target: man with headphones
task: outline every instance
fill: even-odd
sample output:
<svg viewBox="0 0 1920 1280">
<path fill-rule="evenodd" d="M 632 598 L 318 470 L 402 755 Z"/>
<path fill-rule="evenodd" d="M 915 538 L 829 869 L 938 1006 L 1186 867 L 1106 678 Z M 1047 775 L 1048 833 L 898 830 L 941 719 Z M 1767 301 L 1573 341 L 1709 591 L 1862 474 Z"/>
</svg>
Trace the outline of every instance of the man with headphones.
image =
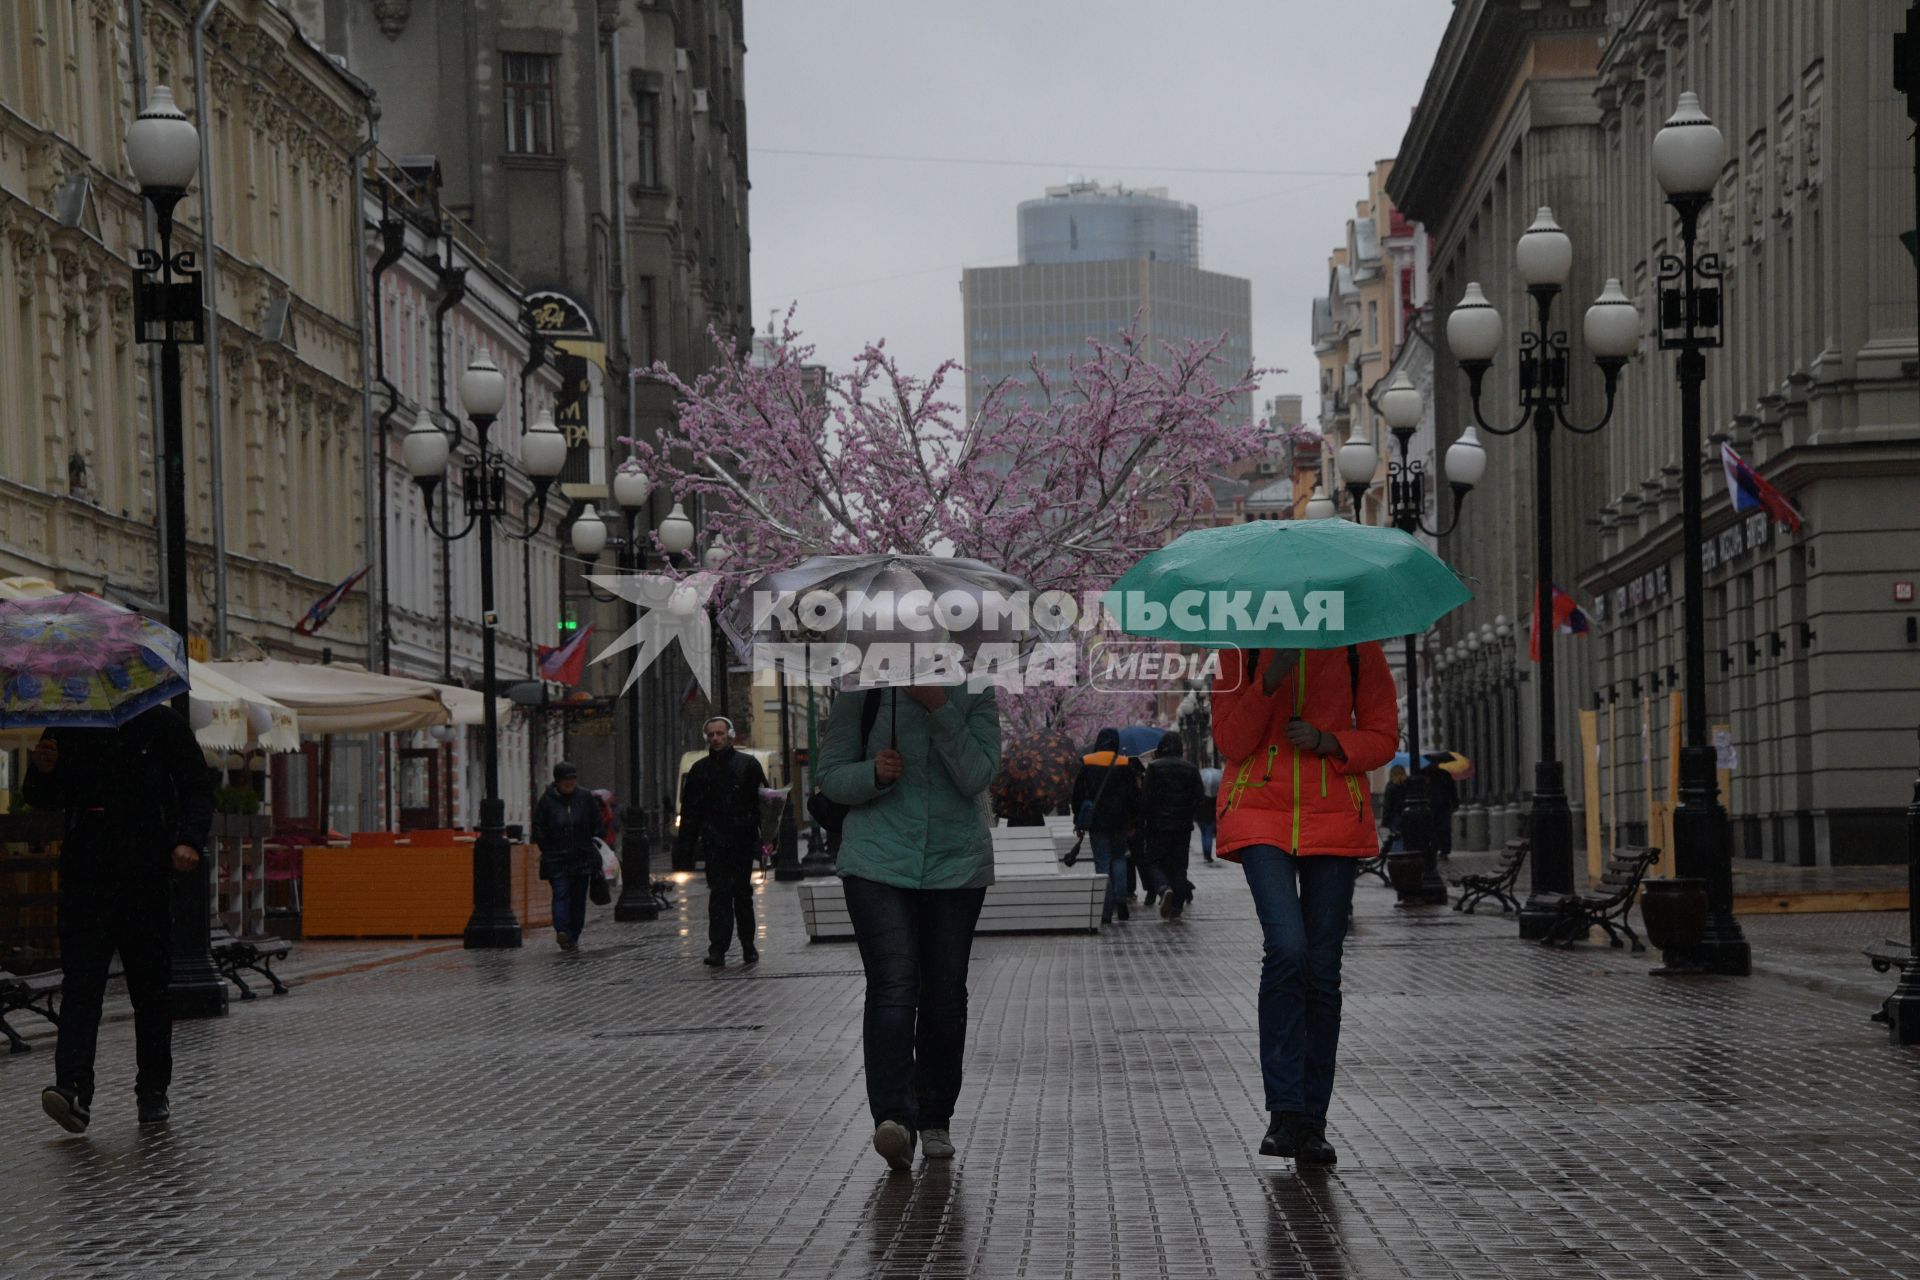
<svg viewBox="0 0 1920 1280">
<path fill-rule="evenodd" d="M 704 726 L 709 754 L 690 768 L 683 781 L 679 809 L 680 819 L 675 859 L 678 865 L 690 865 L 695 848 L 704 860 L 709 891 L 709 949 L 703 963 L 712 967 L 722 966 L 737 927 L 744 964 L 756 963 L 759 957 L 755 943 L 756 923 L 752 897 L 752 872 L 759 845 L 760 790 L 768 783 L 758 759 L 734 749 L 732 722 L 724 716 L 714 716 Z"/>
</svg>

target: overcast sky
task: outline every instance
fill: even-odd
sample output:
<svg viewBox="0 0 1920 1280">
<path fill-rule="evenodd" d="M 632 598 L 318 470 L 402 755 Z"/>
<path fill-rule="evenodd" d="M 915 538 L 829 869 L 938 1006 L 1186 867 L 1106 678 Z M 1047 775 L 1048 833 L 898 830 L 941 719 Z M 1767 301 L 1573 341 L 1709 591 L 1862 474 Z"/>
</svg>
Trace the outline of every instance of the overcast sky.
<svg viewBox="0 0 1920 1280">
<path fill-rule="evenodd" d="M 1266 379 L 1262 396 L 1293 390 L 1315 403 L 1308 311 L 1373 161 L 1394 156 L 1453 6 L 1443 0 L 745 0 L 753 304 L 762 329 L 771 309 L 798 302 L 796 322 L 826 363 L 842 368 L 865 341 L 883 337 L 912 372 L 926 374 L 943 358 L 962 358 L 960 268 L 1014 263 L 1016 204 L 1074 176 L 1139 187 L 1159 186 L 1202 209 L 1203 266 L 1252 280 L 1254 359 L 1291 372 Z"/>
</svg>

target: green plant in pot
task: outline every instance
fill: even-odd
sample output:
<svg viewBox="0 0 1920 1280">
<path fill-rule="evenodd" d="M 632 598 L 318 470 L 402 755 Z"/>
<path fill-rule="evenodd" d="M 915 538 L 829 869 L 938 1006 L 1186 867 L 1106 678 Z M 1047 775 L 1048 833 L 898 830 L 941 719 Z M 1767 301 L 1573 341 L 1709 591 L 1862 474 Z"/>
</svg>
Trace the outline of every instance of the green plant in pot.
<svg viewBox="0 0 1920 1280">
<path fill-rule="evenodd" d="M 215 794 L 215 811 L 221 814 L 251 816 L 259 813 L 261 808 L 261 796 L 253 788 L 244 786 L 223 786 Z"/>
</svg>

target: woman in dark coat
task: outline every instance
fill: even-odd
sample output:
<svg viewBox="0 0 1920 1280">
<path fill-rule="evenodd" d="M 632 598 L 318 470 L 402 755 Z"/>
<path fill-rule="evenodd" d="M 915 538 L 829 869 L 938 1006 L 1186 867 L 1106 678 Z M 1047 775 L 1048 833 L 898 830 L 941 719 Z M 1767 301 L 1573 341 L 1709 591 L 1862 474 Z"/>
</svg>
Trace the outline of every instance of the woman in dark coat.
<svg viewBox="0 0 1920 1280">
<path fill-rule="evenodd" d="M 532 839 L 540 849 L 540 876 L 551 884 L 555 938 L 561 950 L 574 950 L 584 925 L 587 896 L 593 877 L 602 866 L 594 841 L 602 821 L 601 801 L 578 785 L 578 770 L 572 763 L 563 761 L 553 766 L 554 781 L 537 802 L 532 821 Z"/>
</svg>

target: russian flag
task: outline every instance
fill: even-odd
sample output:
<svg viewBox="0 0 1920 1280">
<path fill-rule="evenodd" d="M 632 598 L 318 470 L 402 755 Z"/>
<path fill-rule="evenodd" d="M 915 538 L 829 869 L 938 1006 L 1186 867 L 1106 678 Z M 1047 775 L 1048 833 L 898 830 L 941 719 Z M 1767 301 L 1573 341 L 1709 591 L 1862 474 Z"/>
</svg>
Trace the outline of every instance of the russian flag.
<svg viewBox="0 0 1920 1280">
<path fill-rule="evenodd" d="M 1789 499 L 1762 477 L 1729 445 L 1722 444 L 1723 468 L 1730 498 L 1735 512 L 1763 509 L 1779 524 L 1797 533 L 1804 523 L 1801 515 Z"/>
<path fill-rule="evenodd" d="M 1556 585 L 1552 585 L 1552 617 L 1558 634 L 1567 635 L 1587 634 L 1590 630 L 1590 619 L 1573 598 Z M 1540 661 L 1538 600 L 1535 605 L 1530 623 L 1530 657 L 1535 664 Z"/>
<path fill-rule="evenodd" d="M 539 672 L 542 679 L 577 687 L 583 673 L 587 658 L 587 640 L 594 628 L 590 623 L 563 646 L 537 646 Z"/>
<path fill-rule="evenodd" d="M 311 606 L 304 617 L 295 624 L 296 634 L 311 635 L 324 625 L 344 597 L 370 570 L 370 563 L 332 588 Z"/>
</svg>

